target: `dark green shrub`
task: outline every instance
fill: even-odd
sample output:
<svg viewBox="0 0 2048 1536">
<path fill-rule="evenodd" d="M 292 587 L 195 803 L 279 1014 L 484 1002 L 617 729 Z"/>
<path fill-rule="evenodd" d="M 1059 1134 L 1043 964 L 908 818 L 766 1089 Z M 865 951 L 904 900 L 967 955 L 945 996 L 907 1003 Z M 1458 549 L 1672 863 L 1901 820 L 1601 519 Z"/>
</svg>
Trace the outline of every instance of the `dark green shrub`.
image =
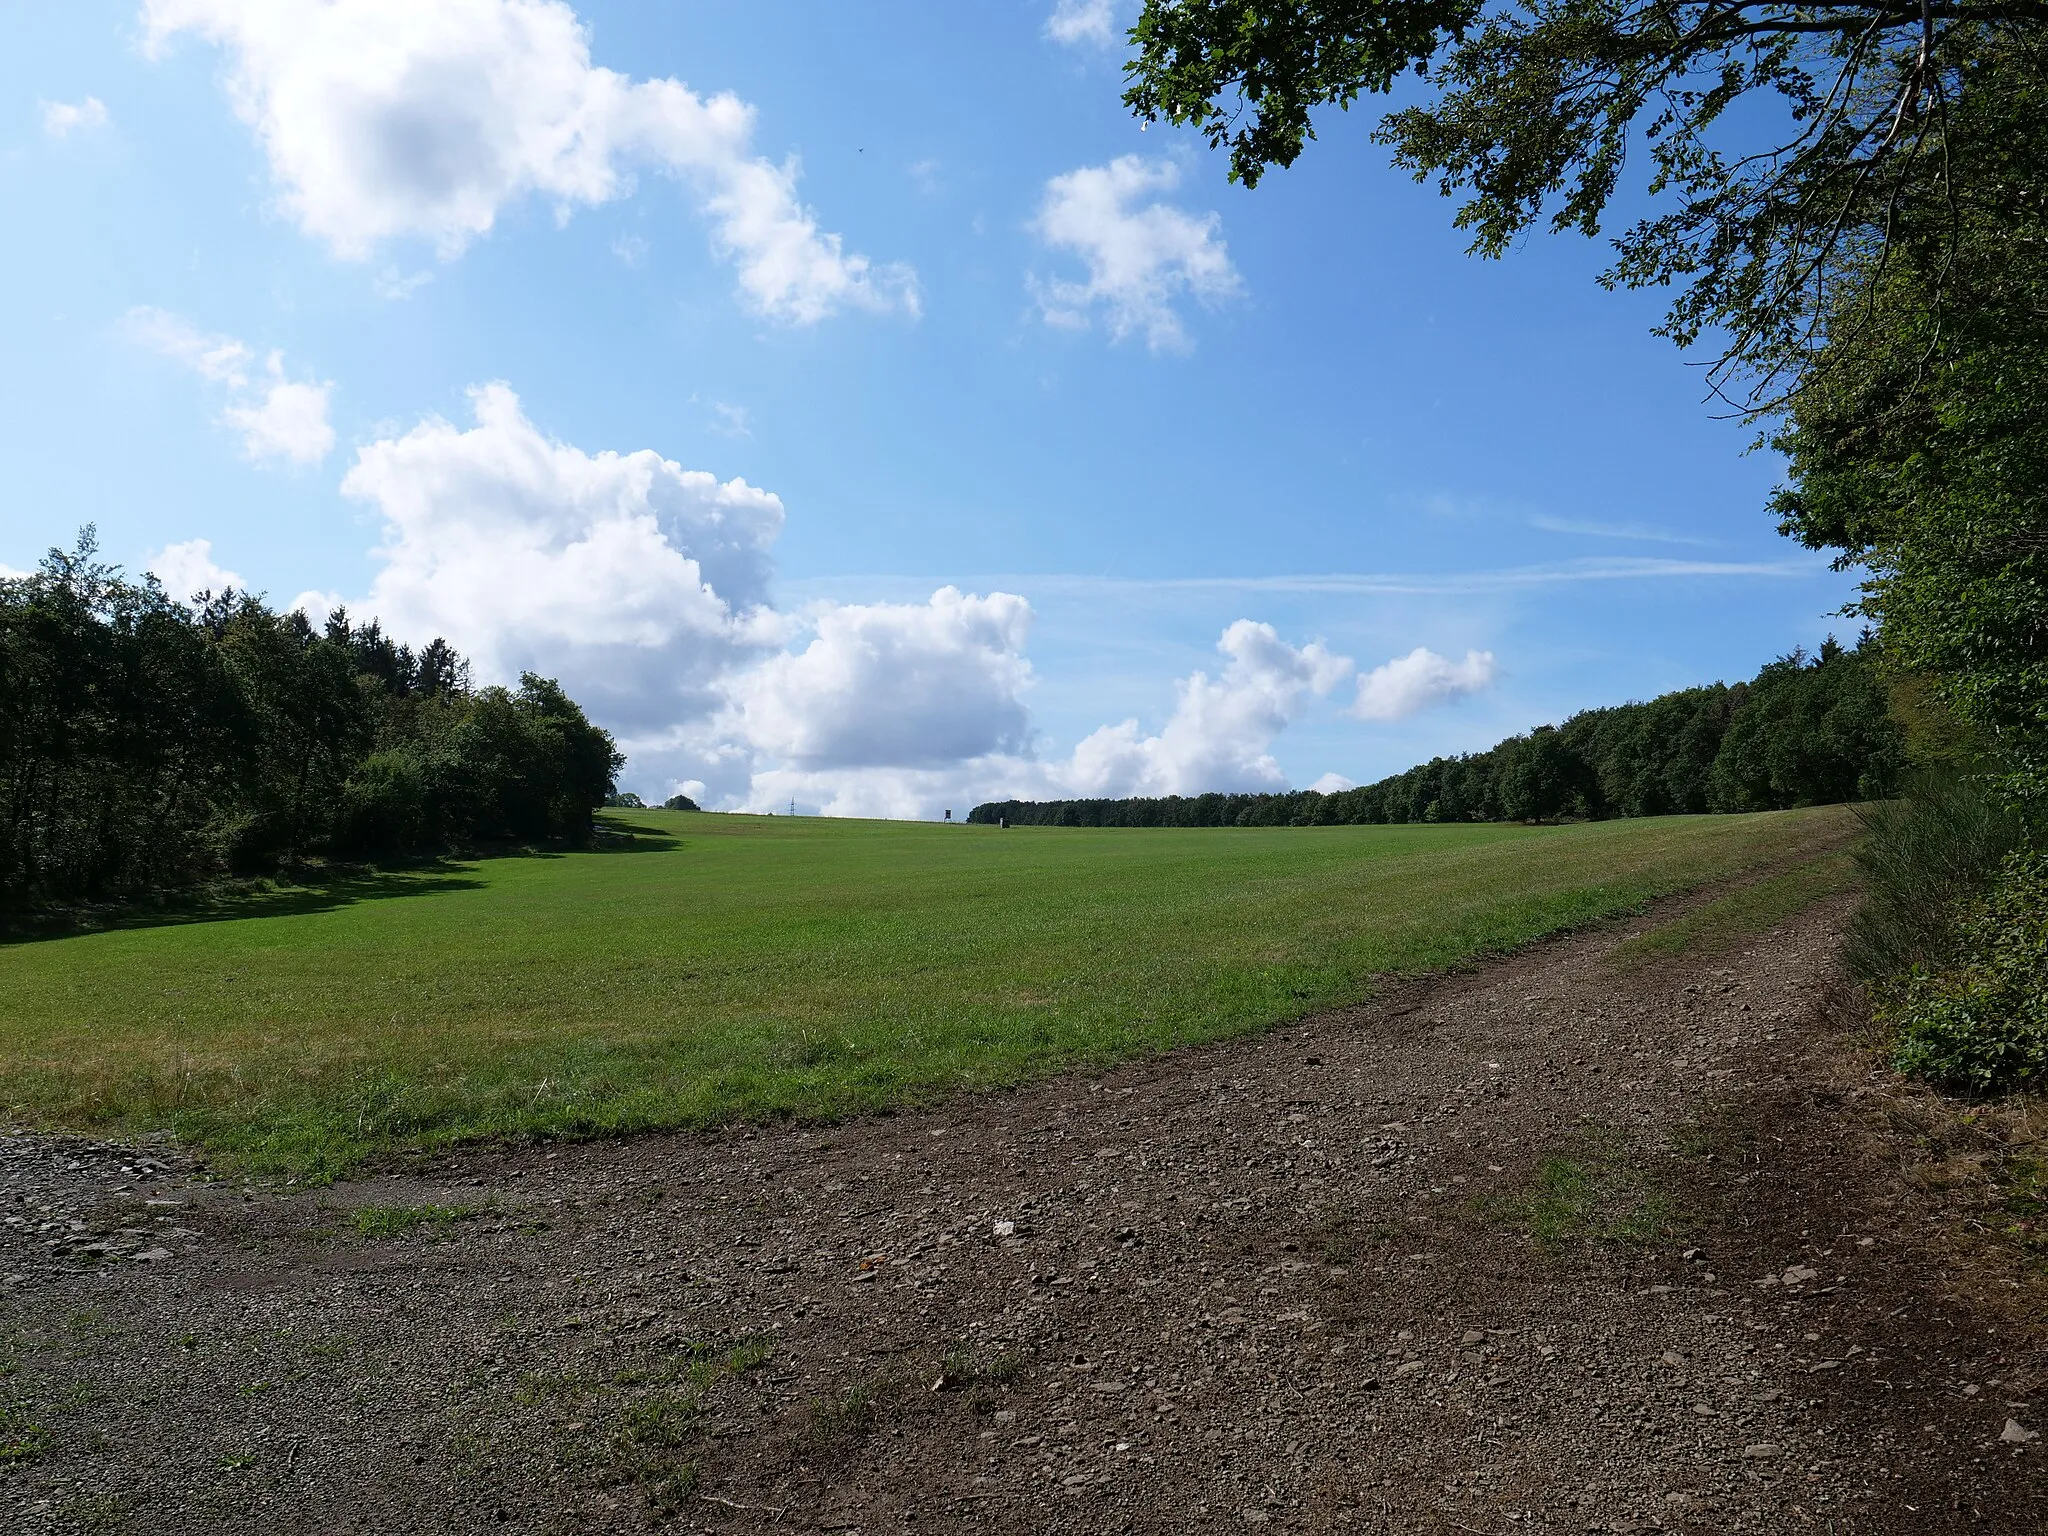
<svg viewBox="0 0 2048 1536">
<path fill-rule="evenodd" d="M 1958 926 L 1956 963 L 1940 972 L 1917 971 L 1879 1017 L 1896 1032 L 1895 1058 L 1900 1068 L 1947 1089 L 1982 1094 L 2036 1084 L 2048 1076 L 2048 855 L 2030 851 L 2010 856 L 1991 895 Z"/>
<path fill-rule="evenodd" d="M 336 817 L 335 843 L 342 852 L 364 854 L 388 854 L 412 850 L 426 841 L 426 782 L 419 765 L 407 752 L 387 749 L 367 756 L 343 786 Z"/>
<path fill-rule="evenodd" d="M 293 841 L 293 829 L 284 812 L 268 807 L 247 808 L 235 807 L 216 820 L 209 830 L 222 867 L 236 875 L 247 876 L 274 871 L 285 860 Z"/>
</svg>

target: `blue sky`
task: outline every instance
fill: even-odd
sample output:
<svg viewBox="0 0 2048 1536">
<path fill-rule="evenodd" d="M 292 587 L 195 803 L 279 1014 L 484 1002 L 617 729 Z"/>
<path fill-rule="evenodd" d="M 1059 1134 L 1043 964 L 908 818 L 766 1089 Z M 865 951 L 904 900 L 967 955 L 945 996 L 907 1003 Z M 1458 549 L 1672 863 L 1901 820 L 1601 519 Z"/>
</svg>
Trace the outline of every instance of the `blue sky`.
<svg viewBox="0 0 2048 1536">
<path fill-rule="evenodd" d="M 489 673 L 556 672 L 632 752 L 624 783 L 649 794 L 686 784 L 715 802 L 910 816 L 1001 794 L 1162 792 L 1367 779 L 1588 707 L 1726 677 L 1836 630 L 1849 582 L 1777 537 L 1763 508 L 1780 466 L 1704 403 L 1699 369 L 1651 333 L 1663 296 L 1602 291 L 1603 243 L 1534 236 L 1504 262 L 1468 259 L 1445 201 L 1392 169 L 1367 137 L 1377 106 L 1330 117 L 1304 160 L 1246 193 L 1195 137 L 1139 128 L 1119 106 L 1121 47 L 1051 26 L 1053 0 L 952 7 L 501 0 L 78 0 L 10 7 L 0 83 L 0 178 L 18 237 L 0 251 L 0 439 L 10 471 L 0 563 L 20 570 L 91 520 L 109 557 L 180 583 L 231 576 L 281 602 L 344 602 L 418 641 L 444 631 Z"/>
</svg>

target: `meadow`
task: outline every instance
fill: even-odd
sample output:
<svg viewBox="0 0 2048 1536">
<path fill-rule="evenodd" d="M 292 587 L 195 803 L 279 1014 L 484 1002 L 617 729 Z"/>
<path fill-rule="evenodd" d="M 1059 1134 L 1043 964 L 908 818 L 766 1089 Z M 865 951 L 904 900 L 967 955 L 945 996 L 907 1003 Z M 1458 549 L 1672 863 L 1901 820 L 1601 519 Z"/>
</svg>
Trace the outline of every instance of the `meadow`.
<svg viewBox="0 0 2048 1536">
<path fill-rule="evenodd" d="M 1380 976 L 1437 969 L 1716 879 L 1818 859 L 1842 843 L 1849 813 L 1833 808 L 1731 816 L 1665 817 L 1555 827 L 1482 825 L 1143 830 L 984 827 L 658 812 L 607 813 L 619 837 L 592 851 L 492 858 L 281 892 L 206 917 L 14 943 L 0 949 L 0 1115 L 24 1124 L 123 1134 L 165 1130 L 253 1170 L 327 1178 L 376 1153 L 493 1136 L 576 1136 L 710 1125 L 740 1117 L 832 1117 L 909 1104 L 1242 1033 L 1367 996 Z"/>
</svg>

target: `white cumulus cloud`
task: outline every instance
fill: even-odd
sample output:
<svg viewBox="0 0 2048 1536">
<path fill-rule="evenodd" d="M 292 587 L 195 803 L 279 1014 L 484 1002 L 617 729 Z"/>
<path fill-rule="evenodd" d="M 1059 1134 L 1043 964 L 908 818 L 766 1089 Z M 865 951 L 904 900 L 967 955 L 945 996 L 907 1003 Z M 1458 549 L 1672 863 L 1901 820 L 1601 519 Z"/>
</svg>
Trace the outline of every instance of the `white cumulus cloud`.
<svg viewBox="0 0 2048 1536">
<path fill-rule="evenodd" d="M 929 769 L 994 754 L 1027 751 L 1030 725 L 1020 695 L 1031 683 L 1031 667 L 1022 654 L 1032 615 L 1027 601 L 1013 594 L 968 595 L 948 585 L 923 604 L 833 605 L 814 614 L 814 637 L 804 649 L 776 656 L 737 682 L 735 693 L 740 729 L 753 748 L 803 771 L 875 767 Z"/>
<path fill-rule="evenodd" d="M 1176 682 L 1165 720 L 1149 733 L 1133 718 L 1095 730 L 1062 756 L 1035 735 L 1027 700 L 1036 680 L 1026 651 L 1033 615 L 1025 596 L 941 587 L 923 602 L 822 603 L 792 614 L 773 606 L 771 551 L 785 519 L 780 498 L 745 481 L 685 468 L 654 451 L 591 451 L 546 435 L 506 383 L 473 388 L 466 424 L 428 417 L 359 448 L 341 489 L 376 512 L 384 532 L 369 590 L 346 606 L 414 645 L 442 635 L 471 658 L 478 682 L 508 682 L 528 668 L 559 679 L 629 753 L 626 787 L 663 797 L 680 789 L 709 805 L 853 815 L 926 816 L 996 798 L 1188 794 L 1287 787 L 1274 747 L 1280 735 L 1357 671 L 1321 642 L 1294 645 L 1269 625 L 1243 618 L 1221 631 L 1221 667 L 1196 669 Z M 174 589 L 240 584 L 200 539 L 162 550 L 152 564 Z M 227 378 L 249 365 L 219 338 L 167 327 L 180 348 Z M 293 600 L 318 625 L 342 596 L 312 590 Z M 1490 656 L 1451 666 L 1457 687 L 1492 669 Z M 1372 674 L 1404 677 L 1418 666 L 1412 656 Z"/>
<path fill-rule="evenodd" d="M 1184 296 L 1212 306 L 1239 292 L 1242 284 L 1219 234 L 1221 217 L 1213 212 L 1197 216 L 1155 199 L 1177 188 L 1181 173 L 1175 162 L 1125 155 L 1103 166 L 1081 168 L 1050 179 L 1032 229 L 1048 246 L 1080 256 L 1087 273 L 1085 280 L 1034 280 L 1033 287 L 1047 323 L 1084 328 L 1099 310 L 1114 339 L 1141 333 L 1154 351 L 1185 350 L 1191 345 L 1177 305 Z"/>
<path fill-rule="evenodd" d="M 145 37 L 152 51 L 187 32 L 228 50 L 231 105 L 260 138 L 287 214 L 344 259 L 360 260 L 394 237 L 426 238 L 448 260 L 492 227 L 504 207 L 532 195 L 550 200 L 560 215 L 629 194 L 639 165 L 666 171 L 691 187 L 712 224 L 714 248 L 737 267 L 742 294 L 762 314 L 794 323 L 810 323 L 843 308 L 918 310 L 915 275 L 901 265 L 875 266 L 820 227 L 796 196 L 798 165 L 753 154 L 754 109 L 729 92 L 707 97 L 670 78 L 637 81 L 591 62 L 586 28 L 564 0 L 144 0 Z"/>
<path fill-rule="evenodd" d="M 1492 652 L 1469 650 L 1461 661 L 1454 661 L 1420 646 L 1410 653 L 1380 665 L 1360 677 L 1357 695 L 1350 712 L 1360 719 L 1387 721 L 1403 719 L 1426 709 L 1476 693 L 1490 686 L 1498 674 L 1497 662 Z"/>
<path fill-rule="evenodd" d="M 794 697 L 836 737 L 831 749 L 798 756 L 799 726 L 752 731 L 750 744 L 765 754 L 736 802 L 757 810 L 780 809 L 794 798 L 799 809 L 851 816 L 930 817 L 992 799 L 1157 795 L 1286 788 L 1287 779 L 1270 750 L 1284 728 L 1351 675 L 1353 663 L 1320 645 L 1290 646 L 1267 624 L 1242 619 L 1225 629 L 1217 647 L 1228 660 L 1218 676 L 1198 670 L 1175 684 L 1175 707 L 1157 734 L 1144 735 L 1135 719 L 1097 729 L 1064 758 L 1035 755 L 1020 693 L 1032 678 L 1022 650 L 1029 611 L 1022 598 L 1003 594 L 974 599 L 944 588 L 925 610 L 915 605 L 856 610 L 847 631 L 920 632 L 920 653 L 912 665 L 890 665 L 883 646 L 841 639 L 830 651 L 850 658 Z M 943 700 L 936 710 L 890 697 L 893 691 Z M 880 729 L 862 727 L 868 711 L 875 712 Z"/>
<path fill-rule="evenodd" d="M 39 103 L 43 131 L 48 137 L 58 140 L 66 139 L 74 133 L 94 130 L 105 127 L 109 121 L 109 114 L 104 104 L 96 97 L 88 96 L 78 103 L 47 101 Z"/>
<path fill-rule="evenodd" d="M 1286 643 L 1269 624 L 1240 619 L 1225 629 L 1216 648 L 1230 659 L 1217 678 L 1199 670 L 1176 683 L 1177 707 L 1158 735 L 1142 736 L 1135 719 L 1101 728 L 1080 742 L 1061 774 L 1069 793 L 1088 796 L 1160 795 L 1285 788 L 1287 779 L 1269 750 L 1280 733 L 1301 714 L 1309 699 L 1327 694 L 1353 672 L 1353 663 L 1315 642 L 1299 649 Z"/>
<path fill-rule="evenodd" d="M 322 461 L 335 445 L 335 434 L 327 415 L 332 384 L 289 381 L 282 376 L 281 359 L 274 354 L 270 362 L 271 376 L 259 400 L 249 405 L 228 407 L 223 413 L 223 420 L 242 434 L 246 455 L 255 460 L 280 459 L 307 466 Z"/>
<path fill-rule="evenodd" d="M 240 435 L 245 456 L 256 462 L 279 460 L 302 466 L 317 464 L 334 448 L 335 434 L 328 417 L 332 382 L 291 379 L 286 375 L 282 353 L 273 350 L 265 360 L 261 375 L 251 376 L 256 354 L 247 344 L 232 336 L 204 332 L 181 316 L 160 309 L 141 307 L 128 311 L 120 327 L 129 340 L 180 363 L 205 380 L 224 387 L 231 398 L 219 419 Z"/>
<path fill-rule="evenodd" d="M 1045 34 L 1054 41 L 1070 46 L 1085 44 L 1103 47 L 1111 46 L 1116 39 L 1115 18 L 1116 0 L 1059 0 L 1046 23 Z"/>
<path fill-rule="evenodd" d="M 147 557 L 146 569 L 157 577 L 168 594 L 178 602 L 187 602 L 202 592 L 218 594 L 232 588 L 240 591 L 246 586 L 240 575 L 214 563 L 211 540 L 202 537 L 168 545 Z"/>
<path fill-rule="evenodd" d="M 342 484 L 344 494 L 374 506 L 386 525 L 380 567 L 364 605 L 395 633 L 421 640 L 441 634 L 474 659 L 482 678 L 503 680 L 528 667 L 556 677 L 601 720 L 625 736 L 669 730 L 677 721 L 701 717 L 721 702 L 715 686 L 731 667 L 779 643 L 788 626 L 767 606 L 768 552 L 784 521 L 780 499 L 743 481 L 686 469 L 652 451 L 591 453 L 548 438 L 526 417 L 514 392 L 501 382 L 472 390 L 473 424 L 466 429 L 436 418 L 362 448 Z"/>
</svg>

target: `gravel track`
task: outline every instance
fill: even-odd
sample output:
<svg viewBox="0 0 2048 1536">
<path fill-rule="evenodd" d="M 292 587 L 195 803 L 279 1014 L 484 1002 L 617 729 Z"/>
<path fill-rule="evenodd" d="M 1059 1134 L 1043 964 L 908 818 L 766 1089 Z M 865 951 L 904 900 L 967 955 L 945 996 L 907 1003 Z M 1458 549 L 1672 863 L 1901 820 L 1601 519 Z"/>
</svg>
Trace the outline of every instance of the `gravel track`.
<svg viewBox="0 0 2048 1536">
<path fill-rule="evenodd" d="M 1732 952 L 1617 967 L 1615 945 L 1686 908 L 1684 901 L 1246 1040 L 917 1113 L 846 1124 L 467 1152 L 325 1190 L 268 1189 L 210 1176 L 176 1148 L 0 1137 L 0 1509 L 20 1532 L 899 1531 L 1860 1532 L 2048 1530 L 2041 1346 L 1959 1284 L 1899 1180 L 1875 1106 L 1893 1090 L 1846 1040 L 1833 901 Z"/>
</svg>

